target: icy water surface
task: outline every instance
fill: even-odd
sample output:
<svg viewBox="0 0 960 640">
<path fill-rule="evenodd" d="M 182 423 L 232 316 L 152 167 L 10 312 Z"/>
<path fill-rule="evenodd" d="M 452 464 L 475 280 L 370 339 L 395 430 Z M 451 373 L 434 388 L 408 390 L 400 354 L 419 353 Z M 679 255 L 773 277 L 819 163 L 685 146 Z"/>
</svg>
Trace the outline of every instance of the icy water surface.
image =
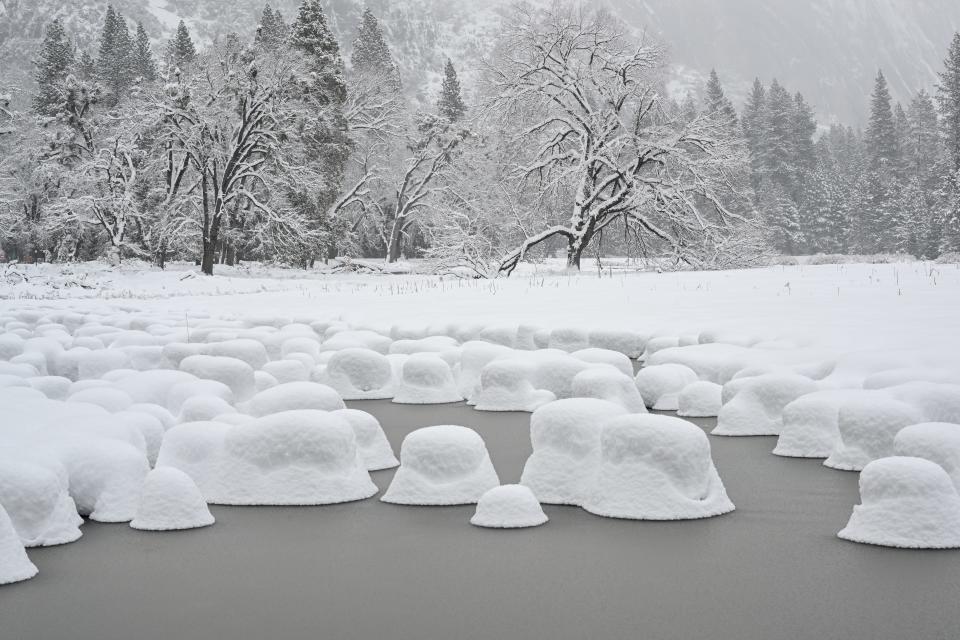
<svg viewBox="0 0 960 640">
<path fill-rule="evenodd" d="M 137 532 L 124 525 L 86 524 L 83 538 L 71 545 L 29 551 L 41 574 L 25 584 L 0 588 L 0 637 L 4 640 L 162 640 L 175 639 L 286 640 L 453 640 L 588 639 L 764 640 L 804 638 L 951 640 L 960 636 L 960 552 L 903 551 L 858 545 L 835 538 L 857 500 L 857 475 L 826 469 L 817 461 L 782 459 L 770 454 L 774 438 L 711 438 L 715 461 L 737 511 L 715 519 L 665 523 L 622 521 L 600 518 L 573 507 L 544 507 L 551 520 L 541 528 L 511 531 L 483 530 L 468 524 L 474 507 L 421 508 L 386 505 L 377 500 L 315 508 L 212 508 L 218 523 L 209 529 L 163 534 Z M 397 451 L 405 433 L 432 424 L 463 424 L 482 433 L 502 482 L 517 482 L 529 450 L 529 414 L 478 413 L 462 405 L 418 407 L 379 402 L 348 403 L 378 416 Z M 393 470 L 372 474 L 382 490 L 388 486 Z"/>
</svg>

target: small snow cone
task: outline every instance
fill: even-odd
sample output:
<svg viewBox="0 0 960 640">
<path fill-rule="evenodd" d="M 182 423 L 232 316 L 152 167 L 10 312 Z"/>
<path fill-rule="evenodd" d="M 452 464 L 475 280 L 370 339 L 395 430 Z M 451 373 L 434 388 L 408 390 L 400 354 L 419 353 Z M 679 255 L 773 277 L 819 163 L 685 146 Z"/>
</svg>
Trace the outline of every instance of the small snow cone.
<svg viewBox="0 0 960 640">
<path fill-rule="evenodd" d="M 9 584 L 29 579 L 35 576 L 38 571 L 35 565 L 29 560 L 24 547 L 5 509 L 0 504 L 0 585 Z"/>
<path fill-rule="evenodd" d="M 138 510 L 130 525 L 134 529 L 153 531 L 164 531 L 190 529 L 212 525 L 215 521 L 199 489 L 192 479 L 184 472 L 172 467 L 158 467 L 150 472 L 145 480 Z"/>
<path fill-rule="evenodd" d="M 937 464 L 925 459 L 910 457 L 887 457 L 868 463 L 860 475 L 861 504 L 856 506 L 846 527 L 837 534 L 840 538 L 856 542 L 890 547 L 939 549 L 960 547 L 960 498 L 947 472 Z"/>
<path fill-rule="evenodd" d="M 521 485 L 503 485 L 489 490 L 480 497 L 475 514 L 471 519 L 471 524 L 481 527 L 506 529 L 511 528 L 523 528 L 539 526 L 547 522 L 548 518 L 531 490 Z"/>
</svg>

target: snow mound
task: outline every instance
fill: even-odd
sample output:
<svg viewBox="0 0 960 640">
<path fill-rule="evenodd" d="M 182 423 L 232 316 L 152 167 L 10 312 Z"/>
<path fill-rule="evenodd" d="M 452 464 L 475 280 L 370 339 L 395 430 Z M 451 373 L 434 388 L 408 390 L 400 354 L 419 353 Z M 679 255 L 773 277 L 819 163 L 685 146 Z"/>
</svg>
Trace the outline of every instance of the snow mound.
<svg viewBox="0 0 960 640">
<path fill-rule="evenodd" d="M 360 348 L 348 348 L 333 353 L 326 365 L 324 380 L 346 400 L 379 399 L 388 399 L 394 395 L 391 361 L 384 355 L 370 349 Z"/>
<path fill-rule="evenodd" d="M 622 406 L 605 400 L 576 398 L 555 401 L 539 408 L 531 415 L 531 439 L 533 451 L 525 465 L 520 483 L 531 489 L 540 503 L 555 504 L 581 505 L 587 496 L 600 462 L 600 441 L 601 425 L 609 419 L 628 414 Z"/>
<path fill-rule="evenodd" d="M 760 436 L 779 435 L 783 425 L 783 410 L 792 401 L 817 390 L 816 384 L 808 378 L 794 374 L 765 374 L 748 379 L 742 389 L 727 403 L 720 409 L 716 428 L 712 430 L 712 435 L 725 436 Z"/>
<path fill-rule="evenodd" d="M 632 377 L 634 374 L 633 366 L 629 358 L 623 354 L 615 351 L 597 348 L 589 348 L 573 352 L 571 355 L 575 358 L 591 364 L 607 364 L 615 368 L 625 375 Z"/>
<path fill-rule="evenodd" d="M 182 471 L 191 477 L 198 487 L 201 493 L 208 502 L 216 502 L 220 497 L 220 479 L 219 475 L 223 462 L 225 435 L 234 425 L 212 421 L 180 424 L 167 431 L 164 438 L 157 459 L 156 468 L 171 467 Z"/>
<path fill-rule="evenodd" d="M 369 471 L 375 471 L 393 468 L 398 466 L 399 462 L 396 458 L 383 430 L 378 420 L 368 412 L 350 409 L 340 409 L 331 413 L 346 420 L 353 428 L 361 457 Z"/>
<path fill-rule="evenodd" d="M 894 444 L 894 451 L 896 456 L 913 457 L 926 459 L 938 464 L 947 472 L 955 486 L 960 492 L 960 424 L 950 423 L 922 423 L 908 426 L 899 431 L 895 437 Z"/>
<path fill-rule="evenodd" d="M 632 359 L 636 359 L 642 356 L 648 337 L 634 332 L 612 330 L 596 329 L 589 331 L 588 342 L 591 347 L 609 350 L 621 353 Z"/>
<path fill-rule="evenodd" d="M 412 355 L 418 353 L 440 353 L 459 346 L 459 342 L 453 338 L 446 336 L 432 336 L 415 340 L 397 340 L 390 346 L 389 353 L 394 354 L 401 354 Z"/>
<path fill-rule="evenodd" d="M 99 387 L 86 389 L 72 394 L 67 398 L 67 402 L 72 403 L 84 403 L 96 405 L 112 413 L 125 410 L 133 404 L 133 400 L 125 393 L 117 389 L 110 387 Z"/>
<path fill-rule="evenodd" d="M 108 523 L 128 522 L 134 517 L 142 483 L 149 470 L 149 465 L 145 454 L 130 444 L 107 438 L 87 436 L 69 440 L 59 446 L 62 461 L 69 475 L 69 489 L 80 514 L 89 516 L 92 520 Z"/>
<path fill-rule="evenodd" d="M 240 360 L 246 363 L 255 370 L 262 368 L 270 360 L 264 344 L 252 338 L 227 340 L 222 342 L 205 344 L 199 352 L 206 355 L 232 358 Z"/>
<path fill-rule="evenodd" d="M 82 535 L 79 526 L 82 522 L 73 500 L 68 493 L 68 480 L 66 471 L 56 459 L 42 460 L 43 464 L 30 460 L 31 455 L 23 456 L 24 451 L 11 451 L 6 455 L 0 453 L 0 504 L 5 508 L 22 544 L 28 547 L 58 545 L 75 541 Z"/>
<path fill-rule="evenodd" d="M 202 379 L 218 381 L 229 387 L 238 401 L 248 400 L 256 391 L 254 369 L 247 363 L 236 358 L 204 355 L 194 355 L 186 358 L 180 363 L 179 369 Z"/>
<path fill-rule="evenodd" d="M 247 403 L 242 406 L 243 411 L 255 417 L 260 417 L 282 412 L 298 410 L 333 411 L 345 408 L 343 400 L 335 390 L 326 385 L 310 382 L 293 382 L 275 386 L 258 393 Z"/>
<path fill-rule="evenodd" d="M 190 397 L 181 404 L 177 421 L 181 423 L 212 421 L 217 416 L 237 412 L 230 403 L 219 397 L 211 395 L 198 395 Z"/>
<path fill-rule="evenodd" d="M 687 386 L 698 380 L 697 374 L 687 366 L 679 364 L 663 364 L 645 367 L 638 372 L 635 378 L 635 383 L 646 406 L 655 410 L 674 411 L 678 410 L 678 395 Z"/>
<path fill-rule="evenodd" d="M 549 345 L 551 349 L 556 349 L 567 352 L 573 352 L 582 350 L 589 347 L 589 335 L 586 329 L 572 328 L 559 328 L 551 331 Z"/>
<path fill-rule="evenodd" d="M 401 447 L 401 464 L 383 498 L 383 502 L 408 505 L 452 505 L 476 503 L 484 493 L 500 483 L 482 438 L 473 430 L 463 426 L 444 425 L 421 428 L 410 433 L 405 437 Z"/>
<path fill-rule="evenodd" d="M 212 380 L 201 380 L 195 379 L 190 381 L 178 383 L 170 387 L 166 400 L 166 408 L 173 413 L 180 413 L 187 402 L 195 398 L 216 398 L 229 405 L 233 405 L 234 397 L 232 390 L 226 385 L 220 382 Z"/>
<path fill-rule="evenodd" d="M 712 417 L 718 416 L 722 406 L 722 385 L 705 380 L 701 380 L 685 386 L 678 396 L 678 416 L 695 418 Z"/>
<path fill-rule="evenodd" d="M 311 367 L 309 368 L 302 362 L 296 359 L 290 358 L 291 359 L 278 360 L 267 363 L 261 370 L 270 375 L 281 384 L 292 382 L 300 382 L 309 380 Z"/>
<path fill-rule="evenodd" d="M 556 399 L 551 391 L 535 389 L 530 381 L 535 377 L 536 367 L 529 358 L 511 358 L 507 357 L 489 362 L 480 373 L 479 393 L 474 396 L 476 409 L 480 411 L 522 411 L 531 412 L 543 405 Z"/>
<path fill-rule="evenodd" d="M 675 336 L 657 336 L 649 339 L 646 343 L 644 351 L 640 356 L 640 360 L 646 361 L 659 351 L 680 346 L 680 338 Z"/>
<path fill-rule="evenodd" d="M 69 393 L 72 382 L 67 378 L 59 376 L 39 376 L 26 379 L 29 385 L 42 393 L 48 398 L 54 400 L 65 400 Z"/>
<path fill-rule="evenodd" d="M 199 379 L 195 376 L 182 371 L 168 370 L 157 370 L 133 374 L 126 378 L 114 382 L 114 386 L 131 397 L 135 403 L 147 403 L 167 407 L 167 403 L 170 392 L 176 385 L 187 382 L 194 382 Z"/>
<path fill-rule="evenodd" d="M 923 421 L 932 422 L 939 422 L 960 423 L 960 386 L 952 384 L 942 384 L 918 381 L 889 388 L 885 391 L 892 397 L 916 408 L 923 415 Z"/>
<path fill-rule="evenodd" d="M 788 404 L 783 411 L 783 426 L 773 453 L 779 456 L 809 458 L 827 458 L 839 444 L 840 437 L 838 424 L 840 407 L 848 400 L 852 400 L 870 393 L 859 389 L 842 390 L 830 389 L 808 394 Z"/>
<path fill-rule="evenodd" d="M 475 513 L 470 522 L 476 526 L 491 528 L 522 528 L 539 526 L 547 522 L 548 518 L 531 490 L 523 485 L 503 485 L 491 489 L 484 493 L 479 499 Z"/>
<path fill-rule="evenodd" d="M 353 427 L 343 418 L 327 411 L 297 410 L 269 415 L 245 424 L 228 427 L 223 440 L 223 453 L 218 476 L 219 494 L 214 503 L 234 505 L 315 505 L 339 503 L 365 499 L 377 492 L 359 452 Z"/>
<path fill-rule="evenodd" d="M 26 580 L 35 576 L 38 572 L 37 568 L 29 559 L 22 543 L 4 507 L 0 504 L 0 585 L 9 584 Z"/>
<path fill-rule="evenodd" d="M 609 401 L 622 406 L 630 413 L 646 413 L 647 409 L 631 375 L 626 375 L 615 369 L 604 367 L 599 367 L 580 372 L 573 379 L 571 390 L 573 397 L 580 398 L 594 398 Z"/>
<path fill-rule="evenodd" d="M 461 357 L 457 372 L 457 383 L 460 393 L 471 404 L 475 404 L 475 396 L 480 390 L 480 380 L 482 371 L 486 366 L 497 358 L 506 357 L 514 352 L 506 346 L 479 341 L 470 341 L 463 344 L 461 351 Z"/>
<path fill-rule="evenodd" d="M 580 373 L 588 369 L 601 367 L 608 368 L 608 365 L 589 364 L 566 353 L 555 349 L 546 349 L 529 353 L 528 357 L 533 361 L 536 367 L 532 385 L 538 389 L 544 389 L 552 393 L 559 399 L 573 398 L 573 380 Z"/>
<path fill-rule="evenodd" d="M 928 460 L 910 457 L 888 457 L 873 461 L 865 466 L 859 477 L 861 504 L 855 506 L 847 526 L 837 534 L 841 538 L 861 543 L 904 548 L 960 548 L 960 498 L 947 472 L 937 464 Z"/>
<path fill-rule="evenodd" d="M 923 422 L 921 415 L 914 407 L 891 398 L 872 394 L 862 394 L 844 401 L 839 410 L 838 419 L 839 440 L 836 446 L 824 463 L 828 467 L 841 470 L 860 471 L 871 461 L 893 455 L 895 435 L 903 428 L 909 425 Z"/>
<path fill-rule="evenodd" d="M 393 403 L 408 404 L 439 404 L 459 402 L 464 399 L 457 388 L 450 366 L 436 354 L 428 353 L 416 353 L 406 358 L 401 369 L 401 379 L 393 399 Z"/>
<path fill-rule="evenodd" d="M 136 514 L 130 525 L 133 529 L 155 531 L 184 530 L 212 525 L 215 521 L 198 487 L 186 473 L 172 467 L 160 467 L 153 470 L 146 476 Z"/>
<path fill-rule="evenodd" d="M 369 330 L 359 330 L 355 331 L 341 331 L 324 341 L 321 346 L 321 351 L 337 351 L 349 348 L 362 348 L 372 350 L 385 355 L 389 353 L 392 342 L 390 338 Z"/>
<path fill-rule="evenodd" d="M 720 515 L 734 510 L 712 460 L 709 441 L 702 429 L 680 418 L 650 415 L 631 415 L 611 419 L 604 424 L 601 433 L 601 456 L 599 469 L 583 508 L 600 516 L 634 519 L 661 520 L 696 519 Z"/>
<path fill-rule="evenodd" d="M 908 367 L 883 371 L 870 375 L 863 381 L 863 389 L 882 389 L 918 381 L 938 383 L 960 384 L 960 370 L 928 367 Z"/>
</svg>

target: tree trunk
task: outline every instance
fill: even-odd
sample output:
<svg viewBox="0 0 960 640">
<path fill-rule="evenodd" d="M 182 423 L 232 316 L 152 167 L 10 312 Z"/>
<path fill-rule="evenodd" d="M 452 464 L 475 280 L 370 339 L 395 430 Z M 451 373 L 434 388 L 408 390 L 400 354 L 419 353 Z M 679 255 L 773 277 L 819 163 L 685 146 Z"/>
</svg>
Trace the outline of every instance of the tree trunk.
<svg viewBox="0 0 960 640">
<path fill-rule="evenodd" d="M 402 243 L 402 237 L 401 224 L 395 223 L 391 231 L 390 243 L 388 247 L 387 260 L 388 263 L 394 263 L 401 257 Z"/>
<path fill-rule="evenodd" d="M 213 270 L 216 259 L 216 247 L 215 242 L 205 240 L 204 243 L 201 264 L 201 270 L 204 275 L 213 275 Z"/>
</svg>

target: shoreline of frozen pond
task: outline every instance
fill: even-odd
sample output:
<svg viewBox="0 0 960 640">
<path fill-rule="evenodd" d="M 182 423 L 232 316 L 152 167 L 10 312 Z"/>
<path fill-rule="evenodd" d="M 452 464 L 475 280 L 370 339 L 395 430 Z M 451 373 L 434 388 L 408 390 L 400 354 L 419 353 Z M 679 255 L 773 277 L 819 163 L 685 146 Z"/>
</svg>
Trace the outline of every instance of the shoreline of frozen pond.
<svg viewBox="0 0 960 640">
<path fill-rule="evenodd" d="M 615 637 L 778 639 L 800 637 L 842 637 L 850 640 L 913 637 L 950 637 L 960 622 L 955 604 L 960 595 L 960 554 L 889 549 L 849 543 L 836 538 L 858 500 L 856 474 L 825 469 L 818 460 L 787 459 L 771 455 L 775 438 L 710 438 L 714 460 L 737 511 L 713 519 L 678 522 L 638 522 L 596 517 L 577 507 L 543 507 L 551 521 L 539 528 L 502 532 L 470 526 L 474 507 L 414 507 L 385 504 L 376 499 L 321 507 L 211 507 L 218 524 L 211 528 L 162 535 L 88 521 L 82 539 L 71 545 L 30 550 L 41 573 L 33 580 L 4 588 L 0 601 L 0 619 L 9 638 L 69 637 L 75 640 L 127 640 L 134 629 L 138 640 L 173 637 L 288 638 L 470 638 Z M 516 482 L 530 451 L 529 414 L 476 412 L 462 405 L 402 406 L 384 400 L 347 403 L 377 416 L 396 451 L 406 433 L 426 425 L 463 424 L 481 433 L 503 483 Z M 382 493 L 395 473 L 391 470 L 371 474 Z M 709 431 L 713 420 L 696 421 Z"/>
</svg>

